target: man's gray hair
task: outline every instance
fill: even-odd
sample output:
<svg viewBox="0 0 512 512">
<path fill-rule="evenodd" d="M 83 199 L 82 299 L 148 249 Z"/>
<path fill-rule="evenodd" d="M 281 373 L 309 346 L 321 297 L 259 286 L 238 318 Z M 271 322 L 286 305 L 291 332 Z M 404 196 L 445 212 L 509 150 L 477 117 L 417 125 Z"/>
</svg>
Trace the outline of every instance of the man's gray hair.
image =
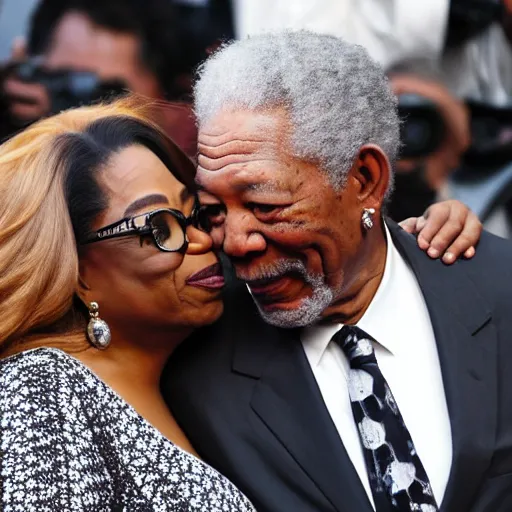
<svg viewBox="0 0 512 512">
<path fill-rule="evenodd" d="M 362 145 L 370 143 L 377 144 L 394 164 L 399 147 L 399 121 L 396 101 L 383 70 L 373 61 L 363 47 L 351 44 L 337 37 L 304 31 L 285 31 L 277 33 L 268 33 L 233 42 L 222 47 L 201 66 L 195 89 L 195 107 L 199 128 L 223 109 L 265 110 L 285 106 L 290 116 L 293 132 L 291 136 L 292 150 L 297 157 L 319 162 L 335 187 L 342 187 Z"/>
</svg>

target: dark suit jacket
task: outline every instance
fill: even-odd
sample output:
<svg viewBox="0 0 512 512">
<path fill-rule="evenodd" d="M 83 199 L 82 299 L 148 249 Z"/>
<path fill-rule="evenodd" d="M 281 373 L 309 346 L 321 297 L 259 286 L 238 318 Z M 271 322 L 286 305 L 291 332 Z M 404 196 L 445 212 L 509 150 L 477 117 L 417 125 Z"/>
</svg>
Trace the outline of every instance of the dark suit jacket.
<svg viewBox="0 0 512 512">
<path fill-rule="evenodd" d="M 279 329 L 265 324 L 259 317 L 244 286 L 231 286 L 227 294 L 225 315 L 213 327 L 196 332 L 172 357 L 162 381 L 163 392 L 179 422 L 202 457 L 233 481 L 252 501 L 259 512 L 333 512 L 370 512 L 372 508 L 326 408 L 299 339 L 298 331 Z M 484 232 L 474 260 L 457 262 L 451 268 L 431 260 L 417 248 L 415 239 L 390 222 L 389 226 L 396 246 L 412 267 L 425 297 L 437 341 L 452 430 L 453 446 L 452 468 L 441 510 L 445 512 L 512 512 L 512 244 Z M 340 392 L 345 392 L 340 382 Z"/>
</svg>

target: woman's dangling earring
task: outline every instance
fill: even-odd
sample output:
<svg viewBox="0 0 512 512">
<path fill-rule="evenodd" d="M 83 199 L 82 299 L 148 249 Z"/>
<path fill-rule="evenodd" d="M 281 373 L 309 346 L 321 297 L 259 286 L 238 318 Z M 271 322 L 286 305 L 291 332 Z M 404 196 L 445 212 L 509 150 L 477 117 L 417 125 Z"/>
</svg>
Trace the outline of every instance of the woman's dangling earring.
<svg viewBox="0 0 512 512">
<path fill-rule="evenodd" d="M 91 344 L 95 347 L 101 350 L 105 349 L 109 346 L 111 339 L 111 333 L 108 324 L 103 320 L 99 318 L 99 305 L 95 302 L 91 302 L 89 305 L 90 320 L 87 327 L 87 336 Z"/>
<path fill-rule="evenodd" d="M 365 230 L 368 231 L 372 229 L 374 225 L 373 216 L 375 213 L 375 209 L 371 208 L 367 209 L 366 208 L 363 210 L 362 219 L 362 225 Z"/>
</svg>

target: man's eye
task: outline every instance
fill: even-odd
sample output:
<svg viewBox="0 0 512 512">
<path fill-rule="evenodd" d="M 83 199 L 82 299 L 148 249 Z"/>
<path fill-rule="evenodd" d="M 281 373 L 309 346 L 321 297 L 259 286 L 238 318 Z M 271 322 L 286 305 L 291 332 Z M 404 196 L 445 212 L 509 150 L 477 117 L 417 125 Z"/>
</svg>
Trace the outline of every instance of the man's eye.
<svg viewBox="0 0 512 512">
<path fill-rule="evenodd" d="M 225 212 L 225 207 L 220 204 L 214 204 L 210 205 L 202 205 L 199 210 L 198 221 L 199 219 L 199 227 L 206 232 L 210 232 L 213 227 L 221 225 L 224 220 Z"/>
<path fill-rule="evenodd" d="M 219 204 L 215 204 L 211 205 L 205 205 L 201 207 L 201 209 L 204 213 L 206 215 L 213 218 L 218 216 L 224 214 L 225 210 L 224 206 Z"/>
<path fill-rule="evenodd" d="M 266 215 L 271 214 L 277 212 L 280 207 L 276 205 L 266 204 L 255 203 L 251 203 L 247 206 L 257 215 L 259 214 L 262 215 Z"/>
</svg>

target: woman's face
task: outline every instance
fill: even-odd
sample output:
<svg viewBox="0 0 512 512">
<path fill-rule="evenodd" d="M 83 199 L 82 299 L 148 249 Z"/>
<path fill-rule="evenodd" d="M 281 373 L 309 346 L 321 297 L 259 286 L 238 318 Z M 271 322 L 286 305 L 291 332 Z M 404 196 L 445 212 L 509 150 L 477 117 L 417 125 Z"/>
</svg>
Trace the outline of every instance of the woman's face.
<svg viewBox="0 0 512 512">
<path fill-rule="evenodd" d="M 80 272 L 84 300 L 98 302 L 100 316 L 108 322 L 113 330 L 133 332 L 145 330 L 149 333 L 163 330 L 198 327 L 215 321 L 222 312 L 220 267 L 208 268 L 219 263 L 211 248 L 211 238 L 206 234 L 190 224 L 186 229 L 188 246 L 185 252 L 163 252 L 157 248 L 151 236 L 142 237 L 135 235 L 105 240 L 84 246 L 80 261 Z M 124 218 L 147 213 L 162 208 L 172 208 L 180 211 L 188 218 L 194 209 L 195 196 L 182 185 L 155 154 L 143 146 L 134 145 L 124 149 L 112 157 L 105 169 L 100 172 L 99 183 L 108 198 L 109 206 L 91 227 L 95 231 Z M 196 274 L 205 270 L 210 279 Z"/>
</svg>

